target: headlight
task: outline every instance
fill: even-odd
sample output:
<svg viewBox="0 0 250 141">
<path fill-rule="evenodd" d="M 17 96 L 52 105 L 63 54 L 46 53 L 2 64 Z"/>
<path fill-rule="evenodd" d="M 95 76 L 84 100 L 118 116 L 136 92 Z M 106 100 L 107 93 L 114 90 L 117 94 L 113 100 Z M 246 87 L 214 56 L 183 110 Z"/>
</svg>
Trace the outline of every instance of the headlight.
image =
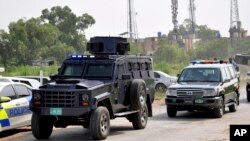
<svg viewBox="0 0 250 141">
<path fill-rule="evenodd" d="M 217 95 L 217 91 L 214 89 L 205 89 L 204 92 L 204 96 L 216 96 Z"/>
<path fill-rule="evenodd" d="M 167 96 L 177 96 L 177 90 L 175 89 L 168 89 L 166 93 Z"/>
</svg>

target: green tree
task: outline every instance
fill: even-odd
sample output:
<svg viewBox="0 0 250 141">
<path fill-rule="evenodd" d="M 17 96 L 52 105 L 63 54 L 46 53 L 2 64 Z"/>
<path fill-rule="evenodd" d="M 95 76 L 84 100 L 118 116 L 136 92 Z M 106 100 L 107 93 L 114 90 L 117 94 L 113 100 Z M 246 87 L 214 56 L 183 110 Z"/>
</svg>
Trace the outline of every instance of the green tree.
<svg viewBox="0 0 250 141">
<path fill-rule="evenodd" d="M 85 50 L 86 46 L 86 39 L 84 33 L 84 31 L 95 23 L 95 21 L 93 17 L 85 13 L 80 16 L 76 16 L 71 10 L 68 6 L 63 7 L 57 6 L 56 7 L 52 7 L 51 10 L 45 9 L 42 12 L 41 18 L 44 23 L 48 23 L 53 25 L 57 27 L 61 32 L 59 38 L 62 43 L 65 43 L 70 46 L 73 46 L 76 51 L 78 52 L 82 52 Z"/>
<path fill-rule="evenodd" d="M 229 54 L 228 55 L 229 40 L 225 38 L 221 38 L 223 39 L 214 40 L 206 43 L 202 42 L 200 42 L 196 45 L 197 47 L 196 51 L 195 49 L 196 54 L 196 58 L 199 59 L 212 59 L 214 58 L 223 59 L 227 58 Z"/>
<path fill-rule="evenodd" d="M 10 37 L 8 33 L 3 30 L 0 30 L 0 64 L 3 64 L 5 66 L 7 65 L 13 53 L 13 51 L 10 45 L 11 44 L 10 41 Z"/>
</svg>

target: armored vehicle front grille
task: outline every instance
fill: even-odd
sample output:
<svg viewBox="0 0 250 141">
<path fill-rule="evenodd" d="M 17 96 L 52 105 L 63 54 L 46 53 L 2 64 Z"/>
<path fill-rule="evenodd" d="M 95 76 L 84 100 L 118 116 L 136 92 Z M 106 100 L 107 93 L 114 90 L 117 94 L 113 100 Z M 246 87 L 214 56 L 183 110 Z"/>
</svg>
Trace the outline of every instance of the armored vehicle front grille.
<svg viewBox="0 0 250 141">
<path fill-rule="evenodd" d="M 185 90 L 177 90 L 177 96 L 180 97 L 203 97 L 203 91 L 202 90 L 198 90 L 190 89 L 191 90 L 187 89 L 183 89 Z"/>
<path fill-rule="evenodd" d="M 46 107 L 74 107 L 75 105 L 75 92 L 61 91 L 45 91 L 43 97 L 43 106 Z"/>
</svg>

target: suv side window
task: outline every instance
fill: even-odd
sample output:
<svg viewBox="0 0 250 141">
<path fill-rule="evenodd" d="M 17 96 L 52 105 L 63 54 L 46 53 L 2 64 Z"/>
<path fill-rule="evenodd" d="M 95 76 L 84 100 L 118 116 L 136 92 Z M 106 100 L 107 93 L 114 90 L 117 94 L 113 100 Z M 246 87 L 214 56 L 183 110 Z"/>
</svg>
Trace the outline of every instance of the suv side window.
<svg viewBox="0 0 250 141">
<path fill-rule="evenodd" d="M 160 78 L 160 75 L 158 73 L 154 72 L 154 77 L 156 78 Z"/>
<path fill-rule="evenodd" d="M 233 76 L 230 72 L 229 67 L 225 67 L 226 73 L 229 79 L 233 79 Z"/>
<path fill-rule="evenodd" d="M 17 97 L 14 90 L 12 86 L 8 85 L 10 86 L 6 86 L 6 87 L 2 89 L 1 96 L 4 96 L 8 97 L 12 99 L 16 99 Z"/>
<path fill-rule="evenodd" d="M 20 79 L 20 83 L 23 83 L 28 85 L 32 87 L 31 83 L 29 81 L 21 80 Z"/>
<path fill-rule="evenodd" d="M 230 66 L 229 69 L 230 73 L 232 74 L 233 78 L 236 78 L 236 73 L 234 68 L 232 67 L 234 66 Z"/>
<path fill-rule="evenodd" d="M 14 87 L 19 97 L 29 96 L 30 94 L 27 87 L 26 87 L 22 85 L 14 85 Z"/>
<path fill-rule="evenodd" d="M 224 79 L 222 79 L 223 81 L 231 79 L 230 78 L 229 71 L 224 68 L 221 69 L 222 74 L 222 78 Z"/>
</svg>

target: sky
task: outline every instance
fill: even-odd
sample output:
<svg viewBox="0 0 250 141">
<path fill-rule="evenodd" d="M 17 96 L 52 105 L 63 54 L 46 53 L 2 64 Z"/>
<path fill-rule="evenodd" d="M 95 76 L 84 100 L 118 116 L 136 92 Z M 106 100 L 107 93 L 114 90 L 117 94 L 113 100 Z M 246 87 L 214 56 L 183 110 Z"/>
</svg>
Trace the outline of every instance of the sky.
<svg viewBox="0 0 250 141">
<path fill-rule="evenodd" d="M 43 9 L 47 8 L 49 9 L 54 6 L 68 6 L 78 17 L 84 13 L 87 13 L 94 17 L 96 23 L 85 31 L 86 37 L 89 38 L 95 36 L 118 36 L 119 34 L 127 31 L 127 0 L 0 0 L 0 29 L 8 30 L 8 26 L 10 22 L 14 22 L 21 18 L 28 19 L 32 17 L 39 17 Z M 134 0 L 134 6 L 137 13 L 136 18 L 139 38 L 150 37 L 157 36 L 157 32 L 161 32 L 162 34 L 166 34 L 173 29 L 171 9 L 171 0 Z M 230 0 L 195 0 L 196 10 L 196 23 L 199 25 L 206 25 L 212 29 L 219 30 L 222 36 L 227 37 L 229 36 L 230 18 Z M 240 19 L 242 23 L 242 27 L 250 32 L 250 7 L 250 0 L 238 0 L 239 6 L 239 11 Z M 178 18 L 179 24 L 182 24 L 183 20 L 189 17 L 188 6 L 189 0 L 179 0 L 179 5 Z"/>
</svg>

